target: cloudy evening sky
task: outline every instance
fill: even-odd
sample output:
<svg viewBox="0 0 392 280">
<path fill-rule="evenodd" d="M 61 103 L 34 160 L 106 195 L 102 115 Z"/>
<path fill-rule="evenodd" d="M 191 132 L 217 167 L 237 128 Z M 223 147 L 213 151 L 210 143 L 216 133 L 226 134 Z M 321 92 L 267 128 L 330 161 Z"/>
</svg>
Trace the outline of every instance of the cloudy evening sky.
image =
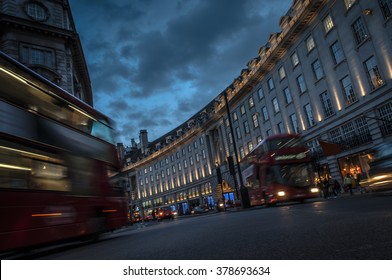
<svg viewBox="0 0 392 280">
<path fill-rule="evenodd" d="M 231 84 L 250 60 L 257 56 L 259 47 L 267 43 L 269 34 L 280 31 L 279 20 L 290 8 L 293 0 L 115 0 L 69 0 L 76 28 L 81 40 L 91 80 L 94 97 L 94 106 L 115 121 L 117 134 L 116 141 L 129 146 L 131 138 L 135 138 L 138 143 L 139 130 L 147 128 L 149 140 L 153 141 L 186 121 Z"/>
</svg>

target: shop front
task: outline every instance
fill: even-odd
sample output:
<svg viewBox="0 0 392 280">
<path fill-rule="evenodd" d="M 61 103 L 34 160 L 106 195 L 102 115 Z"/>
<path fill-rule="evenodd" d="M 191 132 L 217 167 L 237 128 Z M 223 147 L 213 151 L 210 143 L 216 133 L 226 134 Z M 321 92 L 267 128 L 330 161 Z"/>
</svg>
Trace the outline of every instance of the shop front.
<svg viewBox="0 0 392 280">
<path fill-rule="evenodd" d="M 360 180 L 369 178 L 368 177 L 368 172 L 370 168 L 369 163 L 372 158 L 373 158 L 373 154 L 370 150 L 363 152 L 343 157 L 338 159 L 338 162 L 342 178 L 348 174 L 350 174 L 354 178 L 359 181 Z"/>
</svg>

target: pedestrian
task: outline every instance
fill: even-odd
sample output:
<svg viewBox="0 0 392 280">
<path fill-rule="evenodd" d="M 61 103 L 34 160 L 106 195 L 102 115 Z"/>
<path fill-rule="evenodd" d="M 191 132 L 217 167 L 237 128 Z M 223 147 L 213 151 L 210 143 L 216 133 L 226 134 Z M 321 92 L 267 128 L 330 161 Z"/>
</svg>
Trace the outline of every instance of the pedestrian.
<svg viewBox="0 0 392 280">
<path fill-rule="evenodd" d="M 334 185 L 333 189 L 334 187 L 334 192 L 336 196 L 340 193 L 341 189 L 341 186 L 339 182 L 335 179 L 334 181 Z"/>
<path fill-rule="evenodd" d="M 361 193 L 362 194 L 363 194 L 363 190 L 360 183 L 361 179 L 361 174 L 359 173 L 357 174 L 356 183 L 357 191 Z"/>
<path fill-rule="evenodd" d="M 329 195 L 329 189 L 330 185 L 328 180 L 326 176 L 323 181 L 323 190 L 324 198 L 327 199 Z"/>
<path fill-rule="evenodd" d="M 344 179 L 344 186 L 346 191 L 349 190 L 351 195 L 353 195 L 352 184 L 352 178 L 350 173 L 347 173 Z"/>
</svg>

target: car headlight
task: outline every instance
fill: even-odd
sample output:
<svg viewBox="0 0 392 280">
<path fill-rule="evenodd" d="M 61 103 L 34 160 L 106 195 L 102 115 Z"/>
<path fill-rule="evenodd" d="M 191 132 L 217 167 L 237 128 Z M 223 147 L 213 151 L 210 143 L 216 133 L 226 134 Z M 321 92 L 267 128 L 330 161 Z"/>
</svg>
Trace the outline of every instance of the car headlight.
<svg viewBox="0 0 392 280">
<path fill-rule="evenodd" d="M 319 189 L 317 188 L 311 188 L 310 192 L 311 190 L 311 193 L 318 193 L 319 191 Z"/>
</svg>

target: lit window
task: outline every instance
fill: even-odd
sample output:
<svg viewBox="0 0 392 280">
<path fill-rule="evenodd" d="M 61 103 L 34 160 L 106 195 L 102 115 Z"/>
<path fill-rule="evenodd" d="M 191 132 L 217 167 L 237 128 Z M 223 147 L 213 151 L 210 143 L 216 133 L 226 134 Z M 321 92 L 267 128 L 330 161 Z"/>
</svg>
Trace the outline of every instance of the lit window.
<svg viewBox="0 0 392 280">
<path fill-rule="evenodd" d="M 384 82 L 381 76 L 377 65 L 374 57 L 372 57 L 366 61 L 365 62 L 365 66 L 367 73 L 368 78 L 372 89 L 376 89 L 377 88 L 384 84 Z"/>
<path fill-rule="evenodd" d="M 329 15 L 328 15 L 324 18 L 323 22 L 325 31 L 327 33 L 334 27 L 334 23 L 331 16 Z"/>
<path fill-rule="evenodd" d="M 250 108 L 254 107 L 254 102 L 253 97 L 250 97 L 248 101 L 249 105 Z"/>
<path fill-rule="evenodd" d="M 344 0 L 345 5 L 347 10 L 351 8 L 354 4 L 356 1 L 357 0 Z"/>
</svg>

